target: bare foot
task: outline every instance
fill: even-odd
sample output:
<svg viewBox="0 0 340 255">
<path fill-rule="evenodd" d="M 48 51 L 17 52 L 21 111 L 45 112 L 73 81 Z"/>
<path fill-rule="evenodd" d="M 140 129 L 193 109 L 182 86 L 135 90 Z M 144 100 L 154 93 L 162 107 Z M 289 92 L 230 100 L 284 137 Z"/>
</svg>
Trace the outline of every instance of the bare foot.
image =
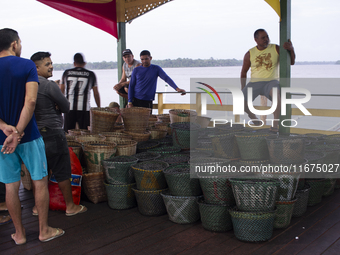
<svg viewBox="0 0 340 255">
<path fill-rule="evenodd" d="M 63 235 L 64 235 L 65 231 L 59 228 L 56 228 L 48 227 L 48 229 L 47 233 L 43 234 L 40 233 L 39 238 L 40 241 L 43 242 L 47 242 L 57 238 Z"/>
<path fill-rule="evenodd" d="M 9 215 L 4 215 L 0 217 L 0 225 L 2 225 L 12 222 L 11 216 Z"/>
<path fill-rule="evenodd" d="M 16 244 L 17 245 L 22 245 L 26 243 L 26 239 L 25 230 L 23 232 L 23 236 L 19 237 L 20 236 L 15 233 L 11 235 L 11 237 L 14 241 Z"/>
<path fill-rule="evenodd" d="M 36 206 L 34 206 L 32 210 L 32 215 L 34 216 L 38 216 L 38 212 Z"/>
<path fill-rule="evenodd" d="M 66 211 L 66 216 L 72 216 L 77 214 L 86 212 L 87 210 L 88 209 L 84 206 L 82 205 L 75 205 L 73 209 L 72 207 L 72 210 L 68 211 Z"/>
</svg>

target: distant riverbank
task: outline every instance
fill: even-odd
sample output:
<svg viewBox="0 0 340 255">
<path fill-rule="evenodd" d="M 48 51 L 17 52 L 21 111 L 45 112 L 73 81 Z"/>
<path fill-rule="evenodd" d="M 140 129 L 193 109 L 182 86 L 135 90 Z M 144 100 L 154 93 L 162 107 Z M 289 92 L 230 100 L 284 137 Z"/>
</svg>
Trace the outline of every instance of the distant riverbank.
<svg viewBox="0 0 340 255">
<path fill-rule="evenodd" d="M 214 67 L 235 66 L 242 66 L 242 60 L 230 59 L 216 59 L 212 58 L 208 59 L 197 59 L 181 58 L 177 58 L 179 59 L 152 60 L 152 64 L 158 65 L 164 68 L 172 68 L 195 67 Z M 86 68 L 93 70 L 110 69 L 117 69 L 117 62 L 109 61 L 111 62 L 103 61 L 101 62 L 87 62 Z M 340 64 L 340 61 L 334 62 L 336 61 L 297 61 L 295 65 L 329 65 Z M 53 64 L 54 70 L 59 71 L 65 70 L 73 67 L 73 63 L 63 63 L 61 64 Z"/>
</svg>

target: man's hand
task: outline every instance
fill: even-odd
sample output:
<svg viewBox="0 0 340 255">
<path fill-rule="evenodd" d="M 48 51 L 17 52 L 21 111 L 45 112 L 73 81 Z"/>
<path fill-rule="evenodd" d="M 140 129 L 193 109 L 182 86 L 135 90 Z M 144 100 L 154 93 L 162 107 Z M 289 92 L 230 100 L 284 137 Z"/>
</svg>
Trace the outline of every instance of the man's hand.
<svg viewBox="0 0 340 255">
<path fill-rule="evenodd" d="M 133 104 L 129 103 L 128 103 L 127 107 L 130 108 L 134 107 L 133 106 Z"/>
<path fill-rule="evenodd" d="M 176 88 L 176 91 L 182 93 L 181 95 L 185 95 L 186 93 L 186 91 L 184 89 Z"/>
<path fill-rule="evenodd" d="M 19 134 L 17 129 L 16 128 L 16 127 L 10 125 L 6 125 L 6 126 L 3 130 L 4 133 L 7 137 L 15 133 L 18 134 L 18 142 L 20 142 L 22 137 L 24 136 L 24 132 L 21 134 Z"/>
<path fill-rule="evenodd" d="M 10 154 L 14 152 L 17 146 L 20 142 L 20 135 L 18 133 L 14 133 L 10 135 L 5 139 L 2 149 L 0 150 L 5 154 Z"/>
<path fill-rule="evenodd" d="M 291 41 L 290 42 L 290 38 L 287 43 L 286 41 L 283 45 L 283 47 L 285 50 L 292 51 L 294 50 L 294 48 Z"/>
<path fill-rule="evenodd" d="M 118 90 L 122 88 L 124 85 L 121 83 L 117 83 L 119 84 L 114 85 L 113 89 L 117 91 L 118 94 Z"/>
</svg>

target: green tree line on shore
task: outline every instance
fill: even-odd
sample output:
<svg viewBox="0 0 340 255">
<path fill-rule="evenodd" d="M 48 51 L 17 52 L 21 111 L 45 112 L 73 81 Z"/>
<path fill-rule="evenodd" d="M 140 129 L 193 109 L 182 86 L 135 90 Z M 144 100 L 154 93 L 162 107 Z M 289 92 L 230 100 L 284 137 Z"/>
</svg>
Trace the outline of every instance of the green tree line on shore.
<svg viewBox="0 0 340 255">
<path fill-rule="evenodd" d="M 158 65 L 164 68 L 172 68 L 195 67 L 209 67 L 230 66 L 242 66 L 242 60 L 232 59 L 216 59 L 212 58 L 208 59 L 199 59 L 181 58 L 177 58 L 179 59 L 152 60 L 152 64 Z M 103 61 L 101 62 L 87 62 L 86 68 L 93 70 L 104 69 L 117 69 L 117 62 L 109 61 L 111 62 Z M 336 62 L 326 61 L 310 61 L 296 62 L 297 65 L 304 65 L 327 64 L 340 64 L 340 60 Z M 53 64 L 55 70 L 65 70 L 71 68 L 73 68 L 73 64 L 69 63 L 64 63 L 60 64 Z"/>
</svg>

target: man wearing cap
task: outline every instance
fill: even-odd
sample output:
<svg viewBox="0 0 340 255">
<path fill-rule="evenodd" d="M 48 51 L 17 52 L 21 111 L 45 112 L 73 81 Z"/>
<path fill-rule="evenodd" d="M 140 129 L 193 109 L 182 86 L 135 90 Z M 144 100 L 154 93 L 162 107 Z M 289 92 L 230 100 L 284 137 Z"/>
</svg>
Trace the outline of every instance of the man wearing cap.
<svg viewBox="0 0 340 255">
<path fill-rule="evenodd" d="M 86 63 L 82 54 L 77 52 L 74 56 L 74 64 L 75 68 L 66 70 L 63 74 L 61 83 L 60 87 L 63 92 L 70 103 L 70 111 L 64 114 L 64 129 L 67 133 L 68 130 L 76 128 L 76 123 L 78 123 L 80 129 L 88 129 L 88 126 L 90 126 L 90 103 L 91 89 L 93 90 L 95 101 L 98 107 L 100 107 L 100 97 L 97 84 L 96 75 L 91 71 L 84 68 Z"/>
<path fill-rule="evenodd" d="M 157 82 L 158 76 L 167 83 L 174 89 L 178 92 L 182 93 L 182 95 L 185 95 L 185 90 L 179 88 L 175 83 L 164 71 L 160 66 L 151 64 L 152 57 L 148 50 L 144 50 L 140 53 L 140 57 L 142 64 L 141 66 L 135 68 L 132 73 L 128 93 L 128 106 L 129 108 L 134 106 L 138 107 L 153 108 L 153 100 L 154 100 L 157 86 Z"/>
<path fill-rule="evenodd" d="M 137 60 L 135 60 L 132 51 L 129 49 L 127 49 L 122 52 L 124 62 L 123 67 L 122 75 L 121 79 L 118 84 L 116 84 L 113 88 L 119 95 L 127 99 L 128 99 L 128 94 L 127 96 L 129 85 L 129 84 L 132 72 L 134 68 L 139 66 L 142 64 Z"/>
</svg>

